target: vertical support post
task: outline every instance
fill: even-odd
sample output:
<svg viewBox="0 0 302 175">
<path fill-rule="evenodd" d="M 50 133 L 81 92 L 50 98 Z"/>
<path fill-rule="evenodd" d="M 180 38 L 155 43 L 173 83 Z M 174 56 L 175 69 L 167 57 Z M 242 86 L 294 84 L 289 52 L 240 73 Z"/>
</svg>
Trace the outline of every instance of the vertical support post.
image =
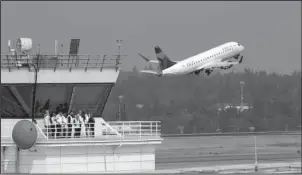
<svg viewBox="0 0 302 175">
<path fill-rule="evenodd" d="M 151 125 L 151 136 L 153 135 L 152 131 L 153 133 L 152 128 L 153 126 L 152 125 L 153 121 L 150 121 Z"/>
<path fill-rule="evenodd" d="M 50 125 L 49 124 L 46 128 L 46 135 L 47 139 L 46 137 L 47 141 L 49 137 L 49 134 L 48 130 L 50 129 Z M 42 131 L 43 131 L 43 130 L 42 129 Z"/>
<path fill-rule="evenodd" d="M 105 172 L 107 172 L 107 167 L 106 154 L 107 156 L 106 151 L 106 146 L 105 145 L 103 146 L 104 152 L 104 164 Z"/>
<path fill-rule="evenodd" d="M 119 100 L 118 109 L 118 121 L 121 121 L 121 111 L 120 102 Z"/>
<path fill-rule="evenodd" d="M 56 59 L 56 64 L 55 62 L 54 73 L 56 71 L 58 64 L 59 59 L 57 57 Z"/>
<path fill-rule="evenodd" d="M 139 121 L 140 135 L 139 133 L 141 139 L 142 131 L 141 133 L 142 126 L 141 125 L 141 121 Z"/>
<path fill-rule="evenodd" d="M 2 174 L 6 173 L 4 171 L 5 165 L 4 167 L 5 153 L 6 147 L 4 146 L 2 147 L 1 148 L 1 172 L 0 173 Z"/>
<path fill-rule="evenodd" d="M 123 109 L 123 114 L 122 117 L 123 115 L 122 120 L 125 121 L 126 121 L 126 104 L 124 102 Z"/>
<path fill-rule="evenodd" d="M 9 60 L 9 55 L 7 55 L 7 61 L 9 72 L 11 71 Z"/>
<path fill-rule="evenodd" d="M 15 173 L 19 174 L 19 148 L 20 147 L 16 146 L 16 158 L 15 169 Z"/>
<path fill-rule="evenodd" d="M 88 55 L 88 58 L 85 69 L 85 73 L 87 70 L 88 64 L 90 59 L 90 55 Z"/>
<path fill-rule="evenodd" d="M 27 62 L 27 65 L 30 65 L 29 60 L 29 55 L 27 55 L 27 60 L 26 58 Z M 30 66 L 28 66 L 28 69 L 30 73 Z"/>
<path fill-rule="evenodd" d="M 19 55 L 15 54 L 16 62 L 18 64 L 16 64 L 19 71 L 21 64 L 20 66 L 20 61 L 18 60 L 18 56 Z"/>
<path fill-rule="evenodd" d="M 67 67 L 69 67 L 69 68 L 69 71 L 71 71 L 71 66 L 70 68 L 69 66 L 70 62 L 70 54 L 68 57 L 68 62 Z"/>
<path fill-rule="evenodd" d="M 157 125 L 155 126 L 156 138 L 158 135 L 158 123 L 157 120 L 155 124 Z"/>
<path fill-rule="evenodd" d="M 241 89 L 241 95 L 240 108 L 240 113 L 243 108 L 243 97 L 244 99 L 243 94 L 243 87 L 245 83 L 244 81 L 240 81 Z"/>
<path fill-rule="evenodd" d="M 106 56 L 107 55 L 104 55 L 102 61 L 101 67 L 100 71 L 104 70 L 103 69 Z"/>
<path fill-rule="evenodd" d="M 257 157 L 257 145 L 256 136 L 254 136 L 254 141 L 255 147 L 254 145 L 255 149 L 255 171 L 259 170 L 258 169 L 258 165 L 256 164 L 258 164 Z"/>
<path fill-rule="evenodd" d="M 33 94 L 32 105 L 32 122 L 35 123 L 36 123 L 35 120 L 35 105 L 36 95 L 37 81 L 37 77 L 38 71 L 36 66 L 33 62 L 32 66 L 34 67 L 35 73 L 35 77 L 34 81 L 35 80 L 33 89 L 33 93 L 32 96 Z"/>
<path fill-rule="evenodd" d="M 96 60 L 97 58 L 97 62 L 95 63 L 96 65 L 95 64 L 96 68 L 97 68 L 99 61 L 100 61 L 99 56 L 98 54 Z"/>
</svg>

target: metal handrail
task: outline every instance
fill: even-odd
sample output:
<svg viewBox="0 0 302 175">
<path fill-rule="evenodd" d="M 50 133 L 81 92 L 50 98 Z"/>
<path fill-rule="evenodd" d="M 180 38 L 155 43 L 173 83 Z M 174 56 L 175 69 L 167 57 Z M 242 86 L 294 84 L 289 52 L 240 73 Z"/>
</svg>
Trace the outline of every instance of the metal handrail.
<svg viewBox="0 0 302 175">
<path fill-rule="evenodd" d="M 125 122 L 121 125 L 115 125 L 109 122 L 107 125 L 101 121 L 101 125 L 97 125 L 97 123 L 88 123 L 83 121 L 83 120 L 79 123 L 75 124 L 74 122 L 68 123 L 64 123 L 59 125 L 57 124 L 50 124 L 45 127 L 44 124 L 44 120 L 39 120 L 36 126 L 38 131 L 38 139 L 47 140 L 68 139 L 66 140 L 75 139 L 83 139 L 83 138 L 91 140 L 95 139 L 99 137 L 103 138 L 105 137 L 107 138 L 120 136 L 122 137 L 117 137 L 122 139 L 131 137 L 140 138 L 146 137 L 159 138 L 161 137 L 159 123 L 158 121 L 145 121 L 141 122 L 133 121 Z M 15 124 L 7 124 L 1 128 L 1 134 L 2 138 L 12 140 L 11 135 L 13 128 Z M 81 123 L 81 126 L 77 125 Z M 80 128 L 77 131 L 76 128 Z"/>
<path fill-rule="evenodd" d="M 84 68 L 86 72 L 88 68 L 100 68 L 102 72 L 103 68 L 116 68 L 120 63 L 120 56 L 109 56 L 105 55 L 101 58 L 100 55 L 42 55 L 44 54 L 38 55 L 17 55 L 1 54 L 1 68 L 7 68 L 11 71 L 11 68 L 17 68 L 19 69 L 23 67 L 27 67 L 31 64 L 35 64 L 38 69 L 43 68 L 51 68 L 55 70 L 58 68 L 70 68 L 70 70 L 73 68 Z"/>
</svg>

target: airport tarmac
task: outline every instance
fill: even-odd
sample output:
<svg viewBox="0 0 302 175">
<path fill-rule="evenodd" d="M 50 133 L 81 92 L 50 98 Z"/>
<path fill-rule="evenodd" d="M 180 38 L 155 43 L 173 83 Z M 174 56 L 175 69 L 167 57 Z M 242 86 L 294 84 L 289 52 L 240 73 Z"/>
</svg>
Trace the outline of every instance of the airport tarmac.
<svg viewBox="0 0 302 175">
<path fill-rule="evenodd" d="M 203 136 L 199 137 L 166 138 L 165 138 L 162 145 L 157 148 L 156 155 L 156 170 L 162 170 L 180 168 L 190 168 L 194 167 L 215 166 L 230 165 L 251 164 L 255 164 L 255 141 L 253 136 L 238 136 L 234 137 L 230 136 L 222 136 L 218 137 L 214 136 Z M 301 162 L 301 155 L 300 151 L 301 145 L 301 136 L 299 135 L 263 136 L 256 136 L 256 141 L 257 163 L 295 162 Z"/>
</svg>

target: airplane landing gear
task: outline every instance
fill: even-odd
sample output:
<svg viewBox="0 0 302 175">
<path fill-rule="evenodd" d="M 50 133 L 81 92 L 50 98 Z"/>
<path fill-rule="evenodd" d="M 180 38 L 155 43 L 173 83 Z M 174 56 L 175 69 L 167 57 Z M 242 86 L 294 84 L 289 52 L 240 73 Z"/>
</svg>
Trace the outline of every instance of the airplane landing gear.
<svg viewBox="0 0 302 175">
<path fill-rule="evenodd" d="M 205 73 L 209 76 L 211 74 L 212 70 L 206 70 Z"/>
<path fill-rule="evenodd" d="M 240 54 L 237 55 L 233 57 L 236 59 L 237 60 L 240 56 Z"/>
<path fill-rule="evenodd" d="M 200 70 L 193 72 L 196 74 L 194 75 L 199 75 L 201 71 Z"/>
</svg>

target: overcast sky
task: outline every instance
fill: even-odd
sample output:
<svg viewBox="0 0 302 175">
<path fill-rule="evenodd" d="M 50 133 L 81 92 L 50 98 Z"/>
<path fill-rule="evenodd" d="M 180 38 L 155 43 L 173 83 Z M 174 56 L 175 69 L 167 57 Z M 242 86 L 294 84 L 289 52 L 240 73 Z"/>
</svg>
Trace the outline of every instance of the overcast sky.
<svg viewBox="0 0 302 175">
<path fill-rule="evenodd" d="M 60 44 L 64 44 L 66 52 L 69 50 L 69 38 L 81 38 L 80 49 L 81 54 L 112 53 L 117 53 L 116 39 L 123 39 L 122 52 L 129 55 L 124 59 L 122 68 L 131 69 L 134 65 L 141 68 L 147 64 L 136 54 L 140 52 L 151 58 L 155 59 L 154 46 L 158 44 L 172 60 L 180 60 L 229 41 L 237 41 L 245 46 L 244 56 L 244 63 L 237 68 L 240 69 L 247 67 L 259 70 L 275 71 L 281 73 L 289 73 L 295 70 L 301 70 L 301 2 L 263 2 L 259 1 L 251 2 L 173 2 L 78 2 L 1 2 L 1 52 L 7 52 L 7 39 L 15 40 L 19 37 L 29 37 L 33 39 L 34 51 L 37 47 L 37 43 L 41 44 L 41 51 L 49 53 L 54 52 L 54 40 L 58 40 Z"/>
</svg>

